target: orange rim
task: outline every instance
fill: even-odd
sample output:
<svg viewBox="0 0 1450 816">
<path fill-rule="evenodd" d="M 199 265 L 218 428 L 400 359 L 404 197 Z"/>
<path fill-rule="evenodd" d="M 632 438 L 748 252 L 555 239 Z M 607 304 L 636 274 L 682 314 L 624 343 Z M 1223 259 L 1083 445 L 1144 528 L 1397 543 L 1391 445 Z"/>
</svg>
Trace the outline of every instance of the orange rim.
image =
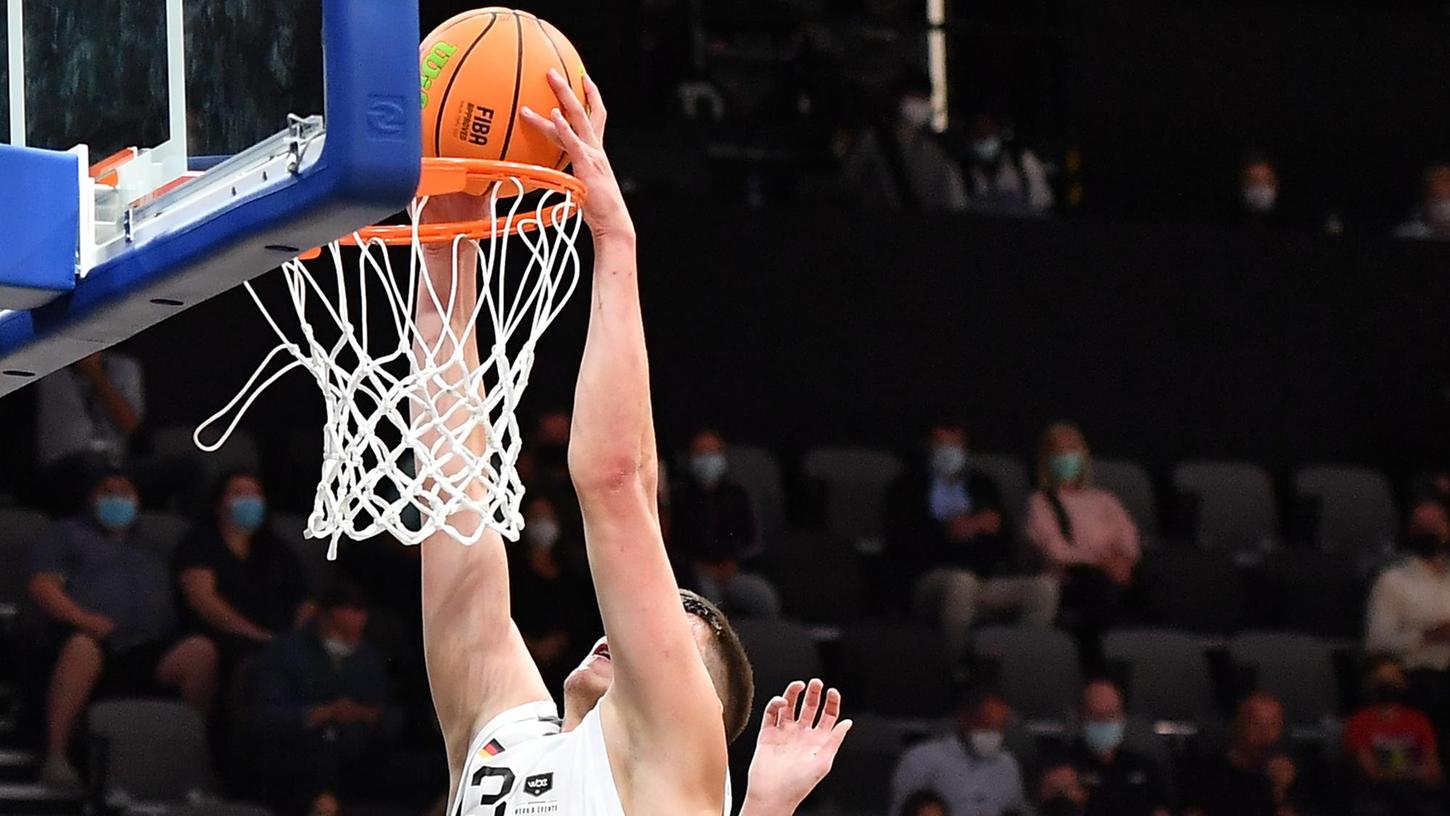
<svg viewBox="0 0 1450 816">
<path fill-rule="evenodd" d="M 410 246 L 415 238 L 421 245 L 450 242 L 461 236 L 467 239 L 483 239 L 503 234 L 512 235 L 536 231 L 573 215 L 586 198 L 588 188 L 575 177 L 565 172 L 535 165 L 492 160 L 436 157 L 424 157 L 417 194 L 418 198 L 464 193 L 475 196 L 488 195 L 495 185 L 519 183 L 525 192 L 544 189 L 572 196 L 572 202 L 552 205 L 540 213 L 532 210 L 490 219 L 419 224 L 416 230 L 410 225 L 380 226 L 366 227 L 340 239 L 337 244 L 355 247 L 360 242 L 380 242 L 389 246 Z M 320 256 L 320 247 L 299 255 L 305 261 Z"/>
</svg>

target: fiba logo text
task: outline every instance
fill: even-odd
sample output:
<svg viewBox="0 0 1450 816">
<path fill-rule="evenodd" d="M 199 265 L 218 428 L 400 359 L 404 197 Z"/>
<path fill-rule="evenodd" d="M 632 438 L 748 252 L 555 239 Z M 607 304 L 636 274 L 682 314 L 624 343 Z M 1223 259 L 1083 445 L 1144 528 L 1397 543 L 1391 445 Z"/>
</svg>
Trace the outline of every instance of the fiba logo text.
<svg viewBox="0 0 1450 816">
<path fill-rule="evenodd" d="M 471 103 L 465 103 L 461 119 L 458 138 L 475 146 L 485 146 L 489 143 L 489 139 L 495 115 L 494 109 Z"/>
<path fill-rule="evenodd" d="M 368 130 L 377 136 L 394 137 L 402 132 L 406 123 L 406 114 L 402 97 L 392 96 L 371 96 L 369 100 L 366 116 Z"/>
</svg>

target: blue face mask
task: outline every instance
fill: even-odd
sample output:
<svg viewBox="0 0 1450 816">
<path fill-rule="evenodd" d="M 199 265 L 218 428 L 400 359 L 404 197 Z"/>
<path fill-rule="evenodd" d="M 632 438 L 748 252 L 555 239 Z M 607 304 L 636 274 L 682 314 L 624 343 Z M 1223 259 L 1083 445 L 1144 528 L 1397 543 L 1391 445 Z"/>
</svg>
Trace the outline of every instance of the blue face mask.
<svg viewBox="0 0 1450 816">
<path fill-rule="evenodd" d="M 265 519 L 266 507 L 264 500 L 257 496 L 242 496 L 230 500 L 228 504 L 228 511 L 231 524 L 241 530 L 248 532 L 254 531 L 261 527 Z"/>
<path fill-rule="evenodd" d="M 97 521 L 106 529 L 113 532 L 119 532 L 129 529 L 135 522 L 137 515 L 137 505 L 135 499 L 128 496 L 111 494 L 99 496 L 95 501 L 94 510 Z"/>
<path fill-rule="evenodd" d="M 1120 720 L 1113 721 L 1097 721 L 1084 723 L 1082 734 L 1085 743 L 1095 754 L 1107 754 L 1117 749 L 1123 741 L 1125 727 L 1125 723 Z"/>
<path fill-rule="evenodd" d="M 1077 452 L 1065 452 L 1053 456 L 1049 461 L 1050 470 L 1055 481 L 1059 483 L 1069 483 L 1077 480 L 1082 473 L 1084 461 L 1083 453 Z"/>
<path fill-rule="evenodd" d="M 712 487 L 718 484 L 723 478 L 728 468 L 728 461 L 723 453 L 700 453 L 692 455 L 690 462 L 691 471 L 702 484 L 708 487 Z"/>
</svg>

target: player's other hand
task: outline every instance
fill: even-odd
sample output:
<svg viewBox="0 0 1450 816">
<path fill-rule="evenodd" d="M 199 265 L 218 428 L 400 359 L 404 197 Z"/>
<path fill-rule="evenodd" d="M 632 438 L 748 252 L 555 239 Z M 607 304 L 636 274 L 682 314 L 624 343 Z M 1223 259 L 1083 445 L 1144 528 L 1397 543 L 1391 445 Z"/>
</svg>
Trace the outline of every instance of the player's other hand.
<svg viewBox="0 0 1450 816">
<path fill-rule="evenodd" d="M 795 809 L 827 774 L 842 743 L 852 724 L 850 720 L 839 720 L 842 695 L 835 689 L 825 690 L 821 680 L 812 679 L 808 684 L 800 681 L 792 682 L 782 695 L 771 699 L 764 712 L 755 754 L 750 767 L 746 804 L 743 814 L 793 813 Z"/>
<path fill-rule="evenodd" d="M 597 241 L 607 238 L 634 238 L 634 227 L 603 145 L 607 113 L 598 87 L 589 76 L 584 78 L 586 105 L 579 100 L 562 74 L 551 68 L 548 79 L 561 105 L 549 112 L 535 111 L 527 107 L 522 108 L 521 115 L 528 124 L 541 132 L 556 146 L 567 153 L 572 163 L 572 173 L 588 187 L 583 215 Z"/>
</svg>

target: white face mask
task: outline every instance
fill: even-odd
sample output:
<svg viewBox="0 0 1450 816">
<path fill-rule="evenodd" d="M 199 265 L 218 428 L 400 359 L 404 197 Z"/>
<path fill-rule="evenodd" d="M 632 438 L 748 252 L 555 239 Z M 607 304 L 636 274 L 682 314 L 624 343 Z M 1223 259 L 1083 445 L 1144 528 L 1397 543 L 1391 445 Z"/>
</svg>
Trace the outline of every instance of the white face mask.
<svg viewBox="0 0 1450 816">
<path fill-rule="evenodd" d="M 1243 188 L 1242 193 L 1245 205 L 1251 212 L 1260 214 L 1269 212 L 1275 207 L 1277 196 L 1277 190 L 1270 184 L 1252 184 Z"/>
<path fill-rule="evenodd" d="M 728 468 L 728 461 L 723 453 L 714 452 L 694 454 L 690 459 L 690 470 L 699 482 L 707 487 L 712 487 L 718 484 L 723 478 Z"/>
<path fill-rule="evenodd" d="M 527 522 L 524 531 L 524 537 L 527 543 L 532 547 L 543 550 L 552 549 L 557 542 L 561 532 L 558 522 L 551 518 L 542 518 Z"/>
<path fill-rule="evenodd" d="M 345 660 L 353 654 L 357 648 L 356 644 L 350 644 L 335 638 L 328 637 L 323 639 L 323 646 L 328 655 L 336 662 L 341 662 Z"/>
<path fill-rule="evenodd" d="M 943 479 L 951 478 L 959 474 L 964 469 L 967 458 L 964 448 L 958 445 L 938 445 L 933 447 L 930 458 L 930 467 L 934 476 Z"/>
<path fill-rule="evenodd" d="M 999 137 L 993 136 L 982 139 L 974 140 L 972 144 L 972 150 L 974 155 L 979 161 L 988 163 L 996 161 L 1002 151 L 1002 144 Z"/>
<path fill-rule="evenodd" d="M 899 110 L 902 121 L 914 128 L 921 129 L 925 128 L 931 123 L 934 113 L 932 102 L 928 99 L 920 97 L 909 96 L 902 99 Z"/>
<path fill-rule="evenodd" d="M 972 752 L 977 756 L 984 759 L 994 757 L 1001 751 L 1003 743 L 1003 734 L 996 730 L 972 730 L 969 734 L 969 741 Z"/>
</svg>

